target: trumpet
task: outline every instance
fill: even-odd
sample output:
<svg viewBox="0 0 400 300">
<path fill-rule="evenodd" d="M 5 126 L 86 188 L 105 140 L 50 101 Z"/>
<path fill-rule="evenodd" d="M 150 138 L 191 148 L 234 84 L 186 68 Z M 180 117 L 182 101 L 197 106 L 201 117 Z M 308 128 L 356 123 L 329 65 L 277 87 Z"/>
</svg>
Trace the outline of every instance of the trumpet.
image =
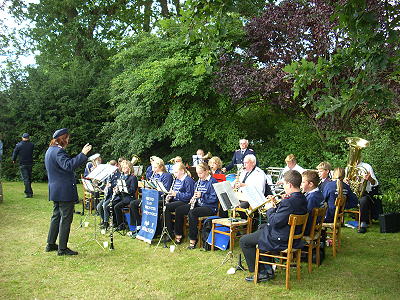
<svg viewBox="0 0 400 300">
<path fill-rule="evenodd" d="M 251 208 L 246 209 L 246 213 L 249 217 L 253 216 L 254 213 L 259 210 L 259 211 L 261 214 L 265 214 L 266 212 L 270 207 L 265 207 L 266 204 L 270 203 L 274 206 L 275 206 L 281 202 L 284 198 L 284 191 L 282 191 L 282 192 L 266 199 L 263 203 L 254 208 L 249 209 Z"/>
<path fill-rule="evenodd" d="M 190 210 L 192 210 L 194 208 L 196 203 L 198 199 L 193 196 L 191 200 L 190 201 Z M 198 192 L 198 190 L 199 184 L 201 180 L 199 179 L 196 183 L 195 189 L 194 193 Z"/>
</svg>

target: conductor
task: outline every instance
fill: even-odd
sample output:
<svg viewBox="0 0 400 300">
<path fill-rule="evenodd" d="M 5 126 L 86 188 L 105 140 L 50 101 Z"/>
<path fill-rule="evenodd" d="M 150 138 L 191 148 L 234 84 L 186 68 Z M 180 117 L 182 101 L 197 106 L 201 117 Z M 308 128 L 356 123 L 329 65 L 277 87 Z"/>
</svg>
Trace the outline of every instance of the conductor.
<svg viewBox="0 0 400 300">
<path fill-rule="evenodd" d="M 78 195 L 74 170 L 87 161 L 87 154 L 92 148 L 91 144 L 86 144 L 83 148 L 81 153 L 71 159 L 67 154 L 65 149 L 69 143 L 70 136 L 67 128 L 63 128 L 54 132 L 53 138 L 45 155 L 45 164 L 48 177 L 49 201 L 53 201 L 53 214 L 51 219 L 46 248 L 46 252 L 54 251 L 58 250 L 58 255 L 76 255 L 79 253 L 72 250 L 67 247 L 71 225 L 73 218 L 74 204 L 78 199 Z M 59 245 L 56 245 L 57 235 L 59 239 Z"/>
</svg>

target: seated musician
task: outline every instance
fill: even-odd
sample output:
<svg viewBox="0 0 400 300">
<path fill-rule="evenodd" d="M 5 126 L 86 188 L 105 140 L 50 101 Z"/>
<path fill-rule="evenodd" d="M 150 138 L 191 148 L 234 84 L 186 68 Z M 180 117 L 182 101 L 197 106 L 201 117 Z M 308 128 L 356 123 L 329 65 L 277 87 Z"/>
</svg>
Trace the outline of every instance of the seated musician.
<svg viewBox="0 0 400 300">
<path fill-rule="evenodd" d="M 281 178 L 279 178 L 276 184 L 280 186 L 283 182 L 282 178 L 285 173 L 290 170 L 295 170 L 299 172 L 301 174 L 303 173 L 305 169 L 298 165 L 297 162 L 296 157 L 293 155 L 295 154 L 289 154 L 285 159 L 286 166 L 284 168 L 281 173 Z"/>
<path fill-rule="evenodd" d="M 340 180 L 343 187 L 343 194 L 347 196 L 345 208 L 352 208 L 357 207 L 358 203 L 357 197 L 351 189 L 349 185 L 343 182 L 345 175 L 345 170 L 342 168 L 335 168 L 333 173 L 333 177 L 331 181 L 326 184 L 324 188 L 323 194 L 325 202 L 327 202 L 328 206 L 327 213 L 325 218 L 325 222 L 329 223 L 334 221 L 335 209 L 336 209 L 335 205 L 335 201 L 337 197 L 337 181 Z"/>
<path fill-rule="evenodd" d="M 138 181 L 135 175 L 133 175 L 133 166 L 131 162 L 127 160 L 121 162 L 121 167 L 122 173 L 120 179 L 124 180 L 126 184 L 127 190 L 129 192 L 119 192 L 115 186 L 114 188 L 114 192 L 116 195 L 111 203 L 114 211 L 116 224 L 114 226 L 117 230 L 121 230 L 125 229 L 125 225 L 123 215 L 123 208 L 129 205 L 130 202 L 136 199 L 136 193 L 138 186 Z"/>
<path fill-rule="evenodd" d="M 104 199 L 100 201 L 96 208 L 98 213 L 100 216 L 102 221 L 100 225 L 103 229 L 108 227 L 109 215 L 109 209 L 108 209 L 110 201 L 113 195 L 113 190 L 121 174 L 120 169 L 118 169 L 106 179 L 106 183 L 104 191 Z M 113 166 L 117 165 L 117 161 L 116 160 L 112 160 L 108 163 Z"/>
<path fill-rule="evenodd" d="M 330 181 L 331 181 L 330 174 L 331 168 L 331 164 L 328 162 L 324 162 L 326 161 L 322 162 L 317 166 L 317 169 L 320 180 L 320 182 L 318 187 L 322 193 L 326 184 Z"/>
<path fill-rule="evenodd" d="M 184 222 L 184 216 L 188 214 L 189 224 L 189 235 L 190 243 L 187 249 L 195 249 L 197 242 L 198 231 L 197 226 L 199 217 L 215 215 L 218 207 L 218 201 L 216 193 L 212 184 L 217 183 L 216 179 L 211 176 L 209 166 L 205 163 L 201 163 L 196 166 L 196 171 L 199 178 L 195 185 L 195 191 L 190 203 L 178 207 L 175 211 L 175 223 L 174 227 L 175 231 L 175 242 L 180 245 L 182 237 Z"/>
<path fill-rule="evenodd" d="M 96 166 L 102 163 L 102 158 L 99 156 L 101 155 L 97 153 L 88 158 L 90 159 L 91 157 L 92 161 L 87 162 L 87 163 L 84 170 L 84 175 L 82 176 L 86 177 L 88 176 L 88 174 L 94 170 Z"/>
<path fill-rule="evenodd" d="M 222 162 L 220 158 L 216 156 L 214 156 L 209 159 L 208 164 L 210 168 L 211 172 L 212 175 L 217 174 L 223 174 L 222 170 Z"/>
<path fill-rule="evenodd" d="M 323 206 L 325 202 L 323 195 L 318 187 L 319 181 L 319 176 L 317 172 L 313 170 L 307 170 L 302 173 L 302 177 L 301 188 L 302 191 L 306 197 L 307 201 L 307 208 L 309 215 L 305 231 L 305 235 L 308 235 L 311 229 L 312 225 L 312 210 L 315 208 L 319 208 Z"/>
<path fill-rule="evenodd" d="M 250 155 L 246 155 L 243 161 L 244 169 L 240 174 L 239 179 L 235 184 L 235 189 L 236 187 L 241 194 L 243 187 L 249 186 L 253 187 L 264 195 L 267 177 L 263 170 L 256 166 L 256 157 L 252 154 L 248 154 Z M 246 201 L 240 201 L 240 208 L 248 208 L 250 204 Z M 242 198 L 241 200 L 246 200 Z"/>
<path fill-rule="evenodd" d="M 152 163 L 153 159 L 157 156 L 151 156 L 149 160 L 150 160 L 150 164 L 147 168 L 145 174 L 146 180 L 148 180 L 152 179 L 152 175 L 154 174 L 153 171 L 152 167 Z"/>
<path fill-rule="evenodd" d="M 278 252 L 287 248 L 290 229 L 288 222 L 290 214 L 303 215 L 307 213 L 307 201 L 305 197 L 300 191 L 300 186 L 302 179 L 301 175 L 298 171 L 290 170 L 284 174 L 283 183 L 284 189 L 286 196 L 280 203 L 278 207 L 274 207 L 273 202 L 267 204 L 267 213 L 268 223 L 262 224 L 256 232 L 242 236 L 240 240 L 240 245 L 246 260 L 250 272 L 254 272 L 255 266 L 256 246 L 265 251 L 274 251 Z M 271 265 L 260 264 L 258 279 L 260 281 L 268 281 L 274 277 L 274 272 Z M 298 248 L 302 246 L 302 240 L 294 240 L 293 248 Z M 253 282 L 253 275 L 245 278 L 246 281 Z M 267 199 L 271 199 L 275 196 L 268 196 Z M 268 258 L 262 258 L 265 260 Z"/>
<path fill-rule="evenodd" d="M 153 181 L 158 181 L 162 183 L 166 189 L 166 190 L 170 190 L 172 183 L 173 179 L 172 174 L 168 173 L 165 166 L 164 161 L 160 158 L 152 155 L 152 162 L 151 160 L 152 168 L 153 173 L 150 179 Z M 141 227 L 141 217 L 139 213 L 139 208 L 141 204 L 141 200 L 139 199 L 137 200 L 132 200 L 130 207 L 130 214 L 131 220 L 130 218 L 131 225 L 136 226 L 138 231 Z M 164 194 L 161 191 L 160 196 Z"/>
<path fill-rule="evenodd" d="M 250 142 L 246 139 L 240 139 L 239 143 L 240 149 L 236 150 L 234 153 L 231 162 L 225 167 L 221 169 L 224 173 L 231 170 L 235 165 L 239 164 L 243 164 L 244 157 L 250 154 L 256 155 L 254 150 L 248 148 Z"/>
<path fill-rule="evenodd" d="M 182 162 L 174 164 L 173 169 L 175 180 L 170 192 L 167 197 L 167 201 L 165 213 L 165 220 L 169 235 L 172 236 L 173 226 L 172 220 L 171 213 L 175 211 L 178 207 L 189 203 L 190 200 L 193 196 L 195 183 L 188 173 L 188 172 Z"/>
<path fill-rule="evenodd" d="M 377 179 L 372 168 L 368 163 L 361 162 L 356 166 L 364 168 L 367 172 L 363 179 L 367 181 L 366 187 L 364 192 L 359 200 L 360 208 L 360 219 L 361 223 L 359 228 L 358 233 L 366 233 L 369 221 L 370 213 L 373 218 L 377 219 L 379 214 L 381 211 L 381 204 L 380 200 L 375 197 L 379 192 L 378 187 L 379 184 Z"/>
</svg>

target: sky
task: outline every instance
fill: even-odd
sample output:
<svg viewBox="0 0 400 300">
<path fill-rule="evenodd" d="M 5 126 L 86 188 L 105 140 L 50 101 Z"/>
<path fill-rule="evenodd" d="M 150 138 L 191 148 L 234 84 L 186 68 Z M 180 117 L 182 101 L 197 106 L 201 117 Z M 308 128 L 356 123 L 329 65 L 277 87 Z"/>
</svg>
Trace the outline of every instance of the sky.
<svg viewBox="0 0 400 300">
<path fill-rule="evenodd" d="M 0 0 L 0 20 L 2 20 L 3 24 L 1 24 L 0 32 L 1 34 L 6 33 L 10 30 L 15 29 L 21 28 L 21 26 L 25 26 L 28 24 L 26 23 L 22 25 L 18 25 L 13 18 L 8 12 L 8 8 L 10 4 L 10 0 Z M 18 59 L 22 66 L 26 66 L 30 64 L 35 64 L 35 59 L 33 54 L 31 53 L 26 53 L 28 54 L 24 56 L 20 56 Z M 0 63 L 5 61 L 8 57 L 1 54 L 0 55 Z M 39 0 L 25 0 L 26 3 L 35 3 L 39 2 Z"/>
</svg>

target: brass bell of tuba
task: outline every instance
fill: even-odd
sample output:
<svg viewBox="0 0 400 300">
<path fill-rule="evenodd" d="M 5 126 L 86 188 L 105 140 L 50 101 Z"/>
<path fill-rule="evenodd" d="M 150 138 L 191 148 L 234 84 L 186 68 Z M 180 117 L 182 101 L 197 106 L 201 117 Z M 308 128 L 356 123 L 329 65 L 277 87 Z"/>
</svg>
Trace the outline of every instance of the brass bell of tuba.
<svg viewBox="0 0 400 300">
<path fill-rule="evenodd" d="M 346 178 L 351 188 L 358 198 L 362 196 L 365 190 L 367 182 L 364 177 L 368 173 L 366 169 L 357 165 L 361 162 L 361 150 L 369 146 L 369 141 L 361 138 L 355 137 L 349 137 L 344 140 L 349 144 L 349 153 L 347 165 L 346 170 Z"/>
</svg>

